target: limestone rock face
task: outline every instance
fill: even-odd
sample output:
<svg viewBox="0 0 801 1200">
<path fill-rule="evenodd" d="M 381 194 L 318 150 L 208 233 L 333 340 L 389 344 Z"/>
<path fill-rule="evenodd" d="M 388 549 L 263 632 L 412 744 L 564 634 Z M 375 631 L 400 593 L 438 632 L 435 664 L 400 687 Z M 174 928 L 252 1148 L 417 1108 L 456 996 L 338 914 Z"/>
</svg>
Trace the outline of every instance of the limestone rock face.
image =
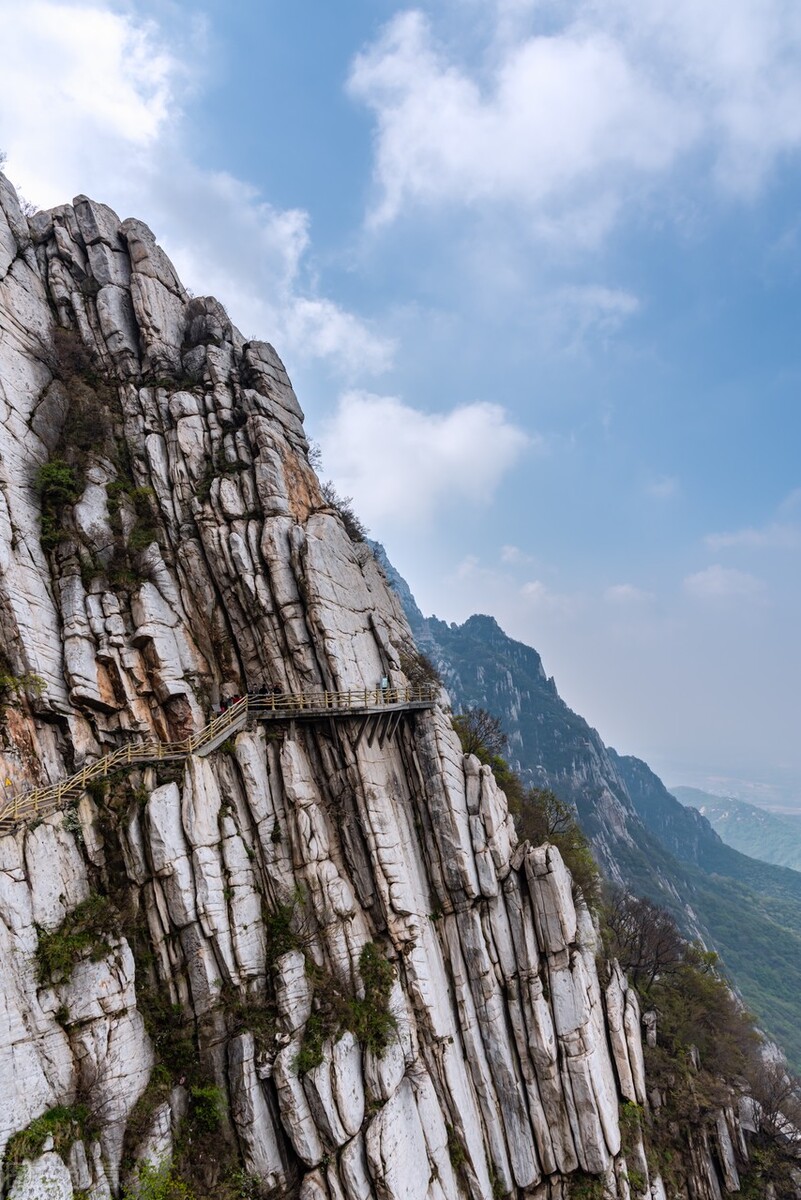
<svg viewBox="0 0 801 1200">
<path fill-rule="evenodd" d="M 0 1149 L 45 1111 L 89 1105 L 92 1125 L 60 1155 L 48 1148 L 15 1177 L 12 1196 L 113 1196 L 137 1162 L 169 1162 L 190 1130 L 209 1196 L 234 1165 L 273 1194 L 328 1200 L 485 1200 L 493 1194 L 561 1199 L 566 1178 L 578 1169 L 606 1179 L 610 1197 L 630 1195 L 618 1121 L 620 1100 L 647 1103 L 637 1000 L 617 970 L 602 989 L 595 966 L 595 931 L 555 847 L 519 845 L 505 800 L 488 769 L 463 754 L 445 709 L 439 706 L 365 728 L 356 718 L 249 724 L 216 751 L 116 775 L 73 807 L 19 827 L 0 826 Z M 301 410 L 273 347 L 244 340 L 215 300 L 188 297 L 150 230 L 84 197 L 27 221 L 4 179 L 0 191 L 0 617 L 4 672 L 19 680 L 1 719 L 0 768 L 12 791 L 59 780 L 112 749 L 146 739 L 177 740 L 206 724 L 219 700 L 269 687 L 295 692 L 404 686 L 415 654 L 409 628 L 369 549 L 351 540 L 310 467 Z M 42 938 L 62 935 L 96 894 L 109 896 L 115 916 L 50 977 L 42 964 Z M 72 480 L 55 510 L 41 468 L 56 461 Z M 725 1121 L 717 1132 L 726 1188 L 737 1180 L 731 1137 Z M 204 1148 L 201 1101 L 217 1106 L 213 1154 Z"/>
</svg>

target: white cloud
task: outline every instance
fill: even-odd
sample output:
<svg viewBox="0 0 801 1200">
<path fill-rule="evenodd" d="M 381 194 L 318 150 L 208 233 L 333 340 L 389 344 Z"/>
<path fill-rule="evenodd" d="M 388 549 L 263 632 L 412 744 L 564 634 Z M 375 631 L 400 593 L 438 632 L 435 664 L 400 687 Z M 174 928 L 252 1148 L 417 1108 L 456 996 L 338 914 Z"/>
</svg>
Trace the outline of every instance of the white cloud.
<svg viewBox="0 0 801 1200">
<path fill-rule="evenodd" d="M 413 11 L 396 16 L 376 43 L 353 62 L 349 90 L 373 108 L 378 126 L 376 173 L 382 196 L 373 217 L 378 223 L 395 218 L 409 200 L 430 203 L 456 199 L 469 204 L 508 199 L 535 209 L 557 198 L 590 206 L 589 186 L 608 165 L 622 162 L 642 170 L 655 170 L 672 161 L 683 135 L 661 97 L 632 68 L 618 45 L 606 36 L 584 37 L 567 34 L 526 39 L 510 47 L 486 87 L 437 47 L 423 14 Z"/>
<path fill-rule="evenodd" d="M 167 246 L 184 281 L 196 289 L 214 293 L 227 307 L 246 335 L 274 341 L 281 354 L 294 362 L 320 358 L 329 361 L 347 381 L 380 373 L 391 365 L 395 342 L 375 330 L 371 324 L 326 298 L 304 292 L 305 263 L 311 248 L 308 214 L 302 210 L 279 210 L 264 202 L 253 187 L 225 173 L 202 172 L 186 163 L 179 179 L 171 181 L 165 200 L 155 196 L 152 203 L 161 205 L 157 228 L 168 231 Z M 203 210 L 195 213 L 191 226 L 175 226 L 173 214 L 183 208 L 199 190 L 203 192 Z"/>
<path fill-rule="evenodd" d="M 737 193 L 749 196 L 758 190 L 779 157 L 801 145 L 801 76 L 798 71 L 801 54 L 801 11 L 793 0 L 710 0 L 652 0 L 647 6 L 636 0 L 612 0 L 606 10 L 609 30 L 626 42 L 631 55 L 645 62 L 675 99 L 686 94 L 698 118 L 699 130 L 709 149 L 717 182 Z"/>
<path fill-rule="evenodd" d="M 464 585 L 470 585 L 470 590 L 473 595 L 477 592 L 484 597 L 497 595 L 500 590 L 507 591 L 513 586 L 510 576 L 506 573 L 492 566 L 484 566 L 477 555 L 469 554 L 458 563 L 454 573 L 454 579 L 458 583 L 460 591 L 464 592 Z"/>
<path fill-rule="evenodd" d="M 415 9 L 398 14 L 353 62 L 349 90 L 373 111 L 376 124 L 375 177 L 378 197 L 370 218 L 375 225 L 389 222 L 410 206 L 510 204 L 522 210 L 540 234 L 598 239 L 613 222 L 625 202 L 640 200 L 650 184 L 687 165 L 694 180 L 712 175 L 724 189 L 747 195 L 757 190 L 780 156 L 801 146 L 801 11 L 793 0 L 650 0 L 579 0 L 560 9 L 504 3 L 494 15 L 498 37 L 488 39 L 485 58 L 470 62 L 437 39 L 427 18 Z"/>
<path fill-rule="evenodd" d="M 247 335 L 275 340 L 280 352 L 296 363 L 322 358 L 349 381 L 381 372 L 391 361 L 394 345 L 366 322 L 318 292 L 309 264 L 312 256 L 308 214 L 301 210 L 279 210 L 266 203 L 251 185 L 226 173 L 209 170 L 194 159 L 181 108 L 185 92 L 199 85 L 203 69 L 201 35 L 191 24 L 187 44 L 168 47 L 166 34 L 157 24 L 102 3 L 0 0 L 3 35 L 3 70 L 0 74 L 0 146 L 8 155 L 7 172 L 29 200 L 45 207 L 64 202 L 83 192 L 150 223 L 184 279 L 195 291 L 215 293 Z"/>
<path fill-rule="evenodd" d="M 761 528 L 746 528 L 732 532 L 708 535 L 705 539 L 706 545 L 714 551 L 731 548 L 762 549 L 793 549 L 801 545 L 801 530 L 796 526 L 776 522 Z"/>
<path fill-rule="evenodd" d="M 707 546 L 714 551 L 726 549 L 795 549 L 801 546 L 801 524 L 799 524 L 799 513 L 801 509 L 801 489 L 797 488 L 790 491 L 784 498 L 776 510 L 777 518 L 762 526 L 751 526 L 736 530 L 710 534 L 704 539 Z"/>
<path fill-rule="evenodd" d="M 765 583 L 750 573 L 716 564 L 684 578 L 684 589 L 691 596 L 703 599 L 734 598 L 757 599 L 765 593 Z"/>
<path fill-rule="evenodd" d="M 530 564 L 535 561 L 533 556 L 527 553 L 515 545 L 508 544 L 501 547 L 500 555 L 500 561 L 507 565 L 515 565 Z"/>
<path fill-rule="evenodd" d="M 519 590 L 520 595 L 528 606 L 541 610 L 566 616 L 573 616 L 582 606 L 581 598 L 576 595 L 571 595 L 555 592 L 539 579 L 535 579 L 524 583 Z"/>
<path fill-rule="evenodd" d="M 605 589 L 604 598 L 608 603 L 619 606 L 627 606 L 638 605 L 653 599 L 653 593 L 630 584 L 623 584 L 613 585 Z"/>
<path fill-rule="evenodd" d="M 283 318 L 284 340 L 296 355 L 305 353 L 312 357 L 336 360 L 342 373 L 351 381 L 364 374 L 371 375 L 381 374 L 390 367 L 395 349 L 395 341 L 372 330 L 370 323 L 343 309 L 329 299 L 302 297 L 294 297 Z M 281 315 L 279 311 L 278 320 L 281 325 Z"/>
<path fill-rule="evenodd" d="M 510 421 L 504 409 L 494 404 L 479 402 L 461 406 L 444 413 L 425 413 L 394 397 L 354 391 L 341 397 L 336 414 L 324 424 L 319 438 L 326 467 L 341 491 L 353 496 L 358 512 L 369 523 L 409 523 L 441 507 L 489 501 L 505 473 L 509 471 L 533 439 Z"/>
<path fill-rule="evenodd" d="M 645 489 L 646 493 L 653 498 L 661 500 L 666 500 L 671 498 L 677 494 L 679 490 L 679 482 L 677 478 L 673 476 L 662 476 L 648 483 Z"/>
<path fill-rule="evenodd" d="M 627 290 L 595 284 L 581 285 L 568 285 L 557 288 L 545 297 L 542 303 L 541 323 L 555 339 L 564 343 L 568 350 L 579 350 L 592 338 L 605 339 L 616 333 L 625 322 L 640 310 L 641 304 L 637 296 Z"/>
<path fill-rule="evenodd" d="M 121 168 L 126 175 L 140 167 L 146 153 L 163 135 L 178 101 L 176 91 L 183 78 L 180 63 L 159 39 L 156 25 L 87 3 L 66 4 L 45 2 L 19 4 L 11 0 L 0 0 L 3 35 L 3 70 L 0 79 L 2 126 L 1 143 L 7 153 L 9 170 L 34 201 L 42 205 L 61 203 L 82 189 L 82 181 L 103 159 L 109 175 Z"/>
<path fill-rule="evenodd" d="M 594 325 L 604 331 L 617 329 L 624 319 L 636 313 L 640 307 L 640 300 L 630 292 L 601 285 L 574 285 L 561 288 L 555 294 L 555 299 L 587 325 Z"/>
</svg>

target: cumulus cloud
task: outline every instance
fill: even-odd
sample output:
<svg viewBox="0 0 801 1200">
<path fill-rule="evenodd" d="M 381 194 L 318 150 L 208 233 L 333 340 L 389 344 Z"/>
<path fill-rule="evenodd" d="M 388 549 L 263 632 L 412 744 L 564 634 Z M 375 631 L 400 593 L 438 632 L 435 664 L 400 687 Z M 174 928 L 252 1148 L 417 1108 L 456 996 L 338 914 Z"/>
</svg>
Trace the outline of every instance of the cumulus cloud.
<svg viewBox="0 0 801 1200">
<path fill-rule="evenodd" d="M 374 225 L 389 223 L 411 206 L 510 204 L 523 210 L 537 232 L 598 240 L 611 225 L 626 202 L 640 198 L 650 183 L 692 163 L 692 178 L 710 174 L 725 191 L 751 195 L 781 156 L 801 145 L 801 11 L 792 0 L 705 0 L 654 0 L 645 6 L 638 0 L 579 0 L 543 17 L 542 6 L 504 2 L 495 11 L 496 32 L 482 60 L 471 60 L 436 37 L 429 19 L 416 9 L 399 13 L 352 63 L 349 91 L 373 111 L 376 127 L 375 179 L 378 196 L 370 217 Z"/>
<path fill-rule="evenodd" d="M 765 583 L 752 574 L 732 568 L 728 568 L 716 564 L 684 578 L 684 589 L 691 596 L 702 599 L 736 598 L 757 599 L 765 594 Z"/>
<path fill-rule="evenodd" d="M 801 509 L 801 489 L 793 489 L 784 498 L 776 510 L 776 518 L 761 526 L 750 526 L 737 530 L 708 534 L 704 540 L 707 546 L 714 551 L 730 549 L 763 550 L 793 550 L 801 546 L 801 524 L 799 524 L 799 513 Z"/>
<path fill-rule="evenodd" d="M 559 614 L 565 616 L 572 616 L 583 606 L 580 596 L 560 593 L 556 592 L 541 580 L 536 579 L 525 582 L 519 589 L 519 593 L 527 605 L 542 611 Z"/>
<path fill-rule="evenodd" d="M 98 153 L 111 156 L 110 168 L 123 167 L 125 154 L 133 153 L 136 160 L 159 139 L 166 127 L 182 74 L 179 62 L 158 37 L 156 25 L 86 3 L 64 4 L 33 0 L 23 5 L 3 0 L 0 5 L 3 26 L 2 143 L 14 171 L 39 204 L 52 205 L 66 199 L 61 186 L 77 189 L 84 168 Z"/>
<path fill-rule="evenodd" d="M 705 538 L 706 545 L 714 551 L 732 548 L 761 549 L 794 549 L 801 545 L 801 530 L 796 526 L 775 522 L 761 528 L 749 527 L 727 533 L 711 534 Z"/>
<path fill-rule="evenodd" d="M 274 339 L 283 353 L 296 362 L 322 358 L 349 381 L 378 373 L 389 365 L 395 346 L 372 326 L 318 292 L 310 265 L 312 254 L 308 214 L 301 210 L 279 210 L 266 203 L 250 184 L 224 172 L 214 172 L 196 161 L 181 117 L 185 94 L 202 83 L 203 27 L 190 22 L 184 45 L 174 41 L 156 23 L 107 3 L 0 0 L 3 35 L 3 70 L 0 74 L 0 147 L 8 153 L 7 172 L 29 200 L 45 207 L 64 202 L 80 191 L 150 222 L 188 285 L 201 292 L 215 292 L 247 335 Z"/>
<path fill-rule="evenodd" d="M 512 423 L 504 409 L 495 404 L 479 402 L 456 407 L 445 413 L 429 413 L 412 407 L 396 397 L 352 391 L 341 397 L 336 414 L 322 426 L 320 442 L 327 470 L 340 489 L 353 497 L 360 515 L 369 523 L 409 522 L 427 515 L 438 507 L 489 501 L 506 472 L 510 470 L 534 439 Z"/>
<path fill-rule="evenodd" d="M 489 88 L 435 44 L 430 24 L 419 11 L 398 14 L 375 44 L 354 61 L 349 90 L 373 109 L 378 127 L 376 173 L 382 196 L 372 218 L 379 223 L 394 219 L 408 202 L 438 203 L 444 200 L 472 204 L 490 200 L 510 200 L 535 208 L 557 197 L 562 201 L 581 183 L 585 193 L 572 197 L 579 205 L 594 207 L 587 186 L 611 160 L 651 170 L 664 166 L 674 157 L 681 135 L 658 93 L 637 77 L 618 45 L 608 37 L 584 38 L 567 35 L 530 38 L 512 46 L 494 72 Z"/>
<path fill-rule="evenodd" d="M 609 604 L 620 606 L 627 606 L 638 605 L 653 599 L 653 593 L 628 583 L 624 583 L 610 586 L 604 590 L 604 598 Z"/>
<path fill-rule="evenodd" d="M 263 201 L 254 187 L 223 172 L 203 172 L 187 163 L 179 179 L 151 201 L 160 208 L 156 228 L 167 231 L 166 243 L 181 277 L 192 286 L 214 294 L 226 304 L 246 336 L 273 340 L 283 355 L 296 362 L 322 358 L 332 364 L 347 381 L 380 374 L 391 365 L 395 344 L 371 324 L 327 298 L 304 292 L 305 261 L 312 250 L 308 214 L 302 210 L 280 210 Z M 190 225 L 175 226 L 173 215 L 199 191 L 203 192 L 203 208 Z M 225 229 L 225 243 L 220 242 L 220 230 Z"/>
<path fill-rule="evenodd" d="M 518 565 L 529 564 L 535 561 L 533 556 L 524 551 L 517 545 L 507 544 L 501 547 L 500 556 L 500 560 L 503 564 L 510 565 Z"/>
<path fill-rule="evenodd" d="M 156 191 L 154 175 L 162 173 L 156 165 L 166 152 L 181 153 L 174 136 L 180 123 L 183 98 L 191 86 L 191 72 L 179 56 L 181 47 L 171 48 L 154 21 L 115 10 L 110 3 L 40 0 L 24 4 L 0 0 L 0 19 L 3 31 L 3 70 L 0 74 L 0 145 L 7 155 L 7 172 L 29 201 L 45 208 L 69 201 L 75 194 L 88 191 L 114 206 L 129 195 L 136 200 Z M 197 27 L 189 27 L 187 59 L 197 44 Z"/>
</svg>

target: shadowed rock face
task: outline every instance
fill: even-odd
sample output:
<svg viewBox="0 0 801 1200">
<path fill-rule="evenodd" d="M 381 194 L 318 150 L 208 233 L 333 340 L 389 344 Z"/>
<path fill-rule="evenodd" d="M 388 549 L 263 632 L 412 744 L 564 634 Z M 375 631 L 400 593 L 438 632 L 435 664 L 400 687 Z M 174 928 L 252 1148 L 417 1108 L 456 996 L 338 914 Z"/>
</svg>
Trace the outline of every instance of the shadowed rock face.
<svg viewBox="0 0 801 1200">
<path fill-rule="evenodd" d="M 270 1190 L 311 1200 L 441 1200 L 497 1194 L 561 1198 L 563 1178 L 577 1169 L 604 1176 L 611 1196 L 629 1197 L 618 1124 L 619 1099 L 646 1103 L 638 1001 L 617 970 L 603 993 L 595 967 L 596 934 L 555 848 L 518 845 L 506 804 L 488 769 L 463 754 L 444 709 L 405 717 L 390 740 L 358 738 L 356 721 L 244 728 L 230 745 L 168 773 L 155 768 L 114 779 L 77 806 L 0 840 L 0 1149 L 44 1111 L 83 1102 L 93 1111 L 93 1131 L 58 1156 L 49 1144 L 13 1185 L 13 1197 L 114 1194 L 134 1161 L 168 1159 L 195 1080 L 218 1087 L 226 1114 L 204 1168 L 209 1196 L 218 1194 L 225 1165 L 238 1164 Z M 0 768 L 13 787 L 56 780 L 133 736 L 179 737 L 204 723 L 217 700 L 268 685 L 294 691 L 404 685 L 401 661 L 414 650 L 408 626 L 368 547 L 351 541 L 309 466 L 300 410 L 279 358 L 267 343 L 245 342 L 216 300 L 189 298 L 148 228 L 84 198 L 26 221 L 4 179 L 0 225 L 0 621 L 5 673 L 21 681 L 5 714 Z M 50 978 L 37 972 L 37 948 L 98 893 L 111 896 L 119 916 L 101 927 L 102 941 Z M 57 506 L 42 547 L 41 466 L 55 459 L 71 471 L 73 492 Z M 378 1006 L 367 979 L 365 947 L 392 966 Z M 142 1100 L 158 1058 L 173 1071 L 169 1088 Z M 387 1006 L 393 1019 L 386 1047 L 370 1031 Z M 175 1067 L 179 1017 L 186 1058 Z M 334 998 L 341 1018 L 319 1027 Z"/>
</svg>

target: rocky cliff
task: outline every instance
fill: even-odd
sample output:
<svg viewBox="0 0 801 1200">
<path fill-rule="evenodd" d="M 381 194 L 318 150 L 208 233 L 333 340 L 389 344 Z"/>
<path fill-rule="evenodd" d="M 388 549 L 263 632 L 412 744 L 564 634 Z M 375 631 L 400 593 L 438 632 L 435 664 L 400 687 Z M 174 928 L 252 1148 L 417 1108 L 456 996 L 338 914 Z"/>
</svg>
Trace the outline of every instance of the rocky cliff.
<svg viewBox="0 0 801 1200">
<path fill-rule="evenodd" d="M 780 1044 L 796 1070 L 801 1069 L 801 1035 L 799 1031 L 801 979 L 801 874 L 747 857 L 724 844 L 700 812 L 681 806 L 644 762 L 606 747 L 596 730 L 560 698 L 553 678 L 547 678 L 537 651 L 509 637 L 491 616 L 473 615 L 460 626 L 422 615 L 407 585 L 389 561 L 382 546 L 373 543 L 375 553 L 404 608 L 415 637 L 440 669 L 455 708 L 462 711 L 474 705 L 488 710 L 500 719 L 508 739 L 507 755 L 526 782 L 551 789 L 573 806 L 607 878 L 668 908 L 689 938 L 699 938 L 719 952 L 730 978 L 763 1027 Z"/>
<path fill-rule="evenodd" d="M 412 1200 L 523 1195 L 557 1199 L 604 1181 L 609 1196 L 658 1195 L 637 1135 L 621 1148 L 620 1102 L 647 1105 L 637 998 L 617 970 L 598 981 L 595 930 L 555 849 L 520 844 L 490 770 L 463 754 L 443 706 L 407 713 L 375 737 L 341 713 L 319 721 L 250 722 L 216 749 L 113 774 L 44 819 L 21 821 L 8 816 L 15 794 L 61 780 L 122 745 L 182 739 L 205 724 L 220 701 L 266 688 L 302 694 L 404 685 L 418 668 L 408 625 L 366 545 L 352 541 L 309 466 L 300 408 L 273 347 L 243 339 L 217 301 L 189 297 L 149 229 L 85 198 L 28 219 L 0 176 L 0 612 L 4 821 L 0 828 L 0 1137 L 4 1189 L 16 1200 L 110 1197 L 146 1184 L 150 1195 L 182 1195 L 168 1164 L 189 1173 L 196 1194 L 301 1196 L 306 1200 Z M 720 1194 L 713 1159 L 701 1197 Z M 732 1149 L 724 1121 L 718 1162 Z"/>
</svg>

